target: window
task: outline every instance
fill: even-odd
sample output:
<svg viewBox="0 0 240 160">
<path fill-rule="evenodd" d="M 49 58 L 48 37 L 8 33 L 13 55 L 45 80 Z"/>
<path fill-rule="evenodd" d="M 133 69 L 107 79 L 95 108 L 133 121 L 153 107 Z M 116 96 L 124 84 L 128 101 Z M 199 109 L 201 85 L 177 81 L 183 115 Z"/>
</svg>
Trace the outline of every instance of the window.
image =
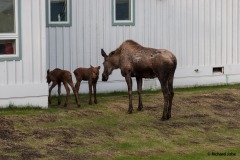
<svg viewBox="0 0 240 160">
<path fill-rule="evenodd" d="M 113 16 L 112 14 L 113 25 L 135 25 L 135 14 L 134 12 L 135 0 L 112 0 Z"/>
<path fill-rule="evenodd" d="M 213 74 L 224 74 L 224 67 L 213 67 Z"/>
<path fill-rule="evenodd" d="M 67 27 L 71 26 L 71 0 L 46 0 L 47 8 L 47 26 L 50 27 Z"/>
<path fill-rule="evenodd" d="M 20 60 L 20 48 L 19 50 L 20 42 L 20 24 L 19 20 L 20 14 L 19 7 L 20 9 L 20 0 L 1 0 L 0 3 L 0 61 L 11 60 Z"/>
</svg>

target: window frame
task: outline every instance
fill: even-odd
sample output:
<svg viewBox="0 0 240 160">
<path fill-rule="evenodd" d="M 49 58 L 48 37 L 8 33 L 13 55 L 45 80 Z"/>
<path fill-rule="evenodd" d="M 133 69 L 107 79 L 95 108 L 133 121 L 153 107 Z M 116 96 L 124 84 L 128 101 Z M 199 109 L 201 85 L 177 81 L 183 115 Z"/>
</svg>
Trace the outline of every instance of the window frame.
<svg viewBox="0 0 240 160">
<path fill-rule="evenodd" d="M 135 26 L 135 0 L 130 0 L 131 6 L 131 20 L 116 20 L 116 0 L 112 0 L 112 26 Z"/>
<path fill-rule="evenodd" d="M 50 4 L 51 0 L 46 0 L 46 23 L 47 27 L 71 27 L 72 25 L 72 0 L 67 0 L 68 4 L 67 21 L 53 22 L 50 21 L 51 17 Z"/>
<path fill-rule="evenodd" d="M 0 62 L 5 61 L 14 61 L 14 60 L 18 61 L 22 59 L 22 56 L 21 51 L 22 53 L 21 46 L 21 0 L 14 0 L 15 4 L 15 10 L 14 14 L 15 20 L 14 18 L 15 32 L 13 33 L 0 33 L 0 40 L 15 40 L 15 54 L 12 54 L 0 55 Z"/>
</svg>

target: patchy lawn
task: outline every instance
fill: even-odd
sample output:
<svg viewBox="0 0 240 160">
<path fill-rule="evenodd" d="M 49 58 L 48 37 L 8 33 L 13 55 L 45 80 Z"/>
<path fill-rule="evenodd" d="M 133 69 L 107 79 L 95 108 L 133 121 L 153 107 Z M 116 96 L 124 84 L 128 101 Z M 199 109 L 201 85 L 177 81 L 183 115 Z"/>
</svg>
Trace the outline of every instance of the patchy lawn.
<svg viewBox="0 0 240 160">
<path fill-rule="evenodd" d="M 207 159 L 213 160 L 224 159 L 240 159 L 240 85 L 232 85 L 228 86 L 206 87 L 184 89 L 176 89 L 173 103 L 172 118 L 168 121 L 160 121 L 163 109 L 163 97 L 161 91 L 147 91 L 143 92 L 143 102 L 144 106 L 143 111 L 137 112 L 137 106 L 138 98 L 137 93 L 134 93 L 134 110 L 133 114 L 127 114 L 128 104 L 128 97 L 127 93 L 98 94 L 98 105 L 88 105 L 88 95 L 80 95 L 81 108 L 77 108 L 73 95 L 67 109 L 57 105 L 57 97 L 53 98 L 52 103 L 47 110 L 26 108 L 22 109 L 11 108 L 0 110 L 0 159 L 8 160 L 15 159 L 69 159 L 73 160 L 86 159 L 164 159 L 162 160 Z M 62 97 L 62 104 L 63 104 L 65 97 Z"/>
</svg>

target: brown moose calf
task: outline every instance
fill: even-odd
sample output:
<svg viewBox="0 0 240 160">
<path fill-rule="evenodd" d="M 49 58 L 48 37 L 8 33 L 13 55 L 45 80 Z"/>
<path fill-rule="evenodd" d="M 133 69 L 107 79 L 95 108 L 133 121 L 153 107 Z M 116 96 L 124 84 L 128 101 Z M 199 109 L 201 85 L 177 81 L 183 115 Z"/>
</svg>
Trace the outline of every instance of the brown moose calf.
<svg viewBox="0 0 240 160">
<path fill-rule="evenodd" d="M 88 81 L 89 89 L 89 103 L 91 106 L 92 102 L 92 86 L 94 90 L 94 103 L 97 104 L 96 93 L 96 86 L 98 79 L 100 66 L 96 67 L 90 66 L 90 68 L 76 68 L 78 69 L 74 70 L 74 74 L 76 78 L 77 81 L 75 87 L 77 91 L 78 92 L 79 92 L 80 84 L 82 80 L 87 81 Z"/>
<path fill-rule="evenodd" d="M 62 104 L 61 103 L 60 95 L 61 93 L 61 82 L 63 82 L 65 88 L 67 93 L 66 98 L 64 105 L 64 107 L 67 107 L 68 99 L 69 93 L 70 95 L 70 90 L 68 86 L 68 84 L 70 85 L 75 95 L 75 99 L 78 106 L 79 108 L 80 106 L 80 104 L 78 98 L 78 93 L 74 86 L 72 79 L 72 76 L 70 72 L 65 70 L 62 70 L 58 68 L 55 69 L 51 71 L 47 70 L 47 82 L 49 85 L 52 81 L 53 82 L 50 88 L 49 87 L 49 92 L 48 101 L 50 105 L 51 103 L 51 92 L 53 88 L 57 85 L 58 85 L 58 105 Z"/>
</svg>

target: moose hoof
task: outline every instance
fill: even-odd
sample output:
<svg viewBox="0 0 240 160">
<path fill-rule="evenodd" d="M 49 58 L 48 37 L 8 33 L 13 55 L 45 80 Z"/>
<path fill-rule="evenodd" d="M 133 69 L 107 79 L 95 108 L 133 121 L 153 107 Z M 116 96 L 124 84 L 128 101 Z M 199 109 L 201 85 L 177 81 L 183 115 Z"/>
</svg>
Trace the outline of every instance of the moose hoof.
<svg viewBox="0 0 240 160">
<path fill-rule="evenodd" d="M 92 105 L 92 102 L 89 102 L 89 105 Z"/>
<path fill-rule="evenodd" d="M 67 104 L 64 104 L 64 107 L 67 107 Z"/>
<path fill-rule="evenodd" d="M 78 104 L 78 108 L 82 107 L 80 106 L 82 105 Z"/>
<path fill-rule="evenodd" d="M 142 111 L 142 107 L 143 109 L 142 105 L 140 108 L 139 106 L 137 110 L 139 111 Z"/>
<path fill-rule="evenodd" d="M 94 101 L 95 104 L 97 104 L 97 101 Z"/>
<path fill-rule="evenodd" d="M 133 110 L 134 109 L 129 109 L 128 112 L 128 114 L 132 114 Z"/>
<path fill-rule="evenodd" d="M 162 116 L 161 120 L 164 121 L 168 120 L 168 118 L 163 116 Z"/>
<path fill-rule="evenodd" d="M 166 121 L 167 119 L 162 117 L 161 119 L 162 121 Z"/>
<path fill-rule="evenodd" d="M 61 105 L 61 102 L 58 102 L 58 105 Z"/>
<path fill-rule="evenodd" d="M 170 119 L 171 117 L 171 115 L 167 115 L 167 119 Z"/>
</svg>

